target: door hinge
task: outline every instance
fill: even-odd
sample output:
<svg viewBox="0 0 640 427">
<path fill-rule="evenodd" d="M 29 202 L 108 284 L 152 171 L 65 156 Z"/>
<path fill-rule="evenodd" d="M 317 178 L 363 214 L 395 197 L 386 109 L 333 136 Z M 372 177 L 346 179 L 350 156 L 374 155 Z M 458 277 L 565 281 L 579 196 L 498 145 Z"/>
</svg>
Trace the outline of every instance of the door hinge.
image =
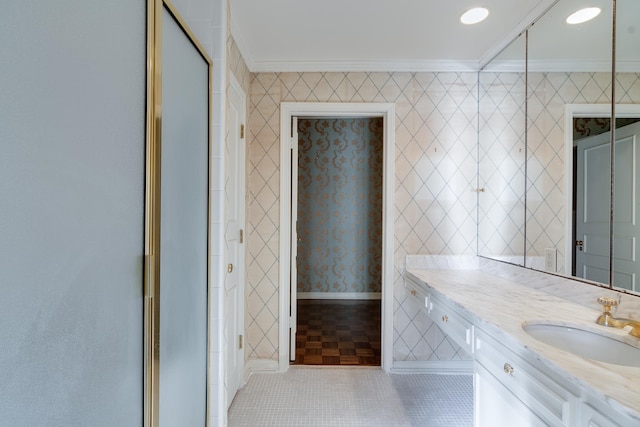
<svg viewBox="0 0 640 427">
<path fill-rule="evenodd" d="M 240 229 L 239 232 L 239 243 L 243 243 L 244 239 L 244 233 L 242 229 Z"/>
<path fill-rule="evenodd" d="M 144 298 L 153 298 L 155 281 L 154 275 L 154 271 L 155 265 L 154 266 L 155 259 L 153 255 L 145 255 L 144 266 L 145 264 L 144 285 Z"/>
<path fill-rule="evenodd" d="M 239 335 L 239 349 L 242 349 L 243 347 L 243 335 Z"/>
<path fill-rule="evenodd" d="M 242 124 L 240 126 L 240 137 L 242 140 L 245 136 L 245 126 L 246 125 Z"/>
</svg>

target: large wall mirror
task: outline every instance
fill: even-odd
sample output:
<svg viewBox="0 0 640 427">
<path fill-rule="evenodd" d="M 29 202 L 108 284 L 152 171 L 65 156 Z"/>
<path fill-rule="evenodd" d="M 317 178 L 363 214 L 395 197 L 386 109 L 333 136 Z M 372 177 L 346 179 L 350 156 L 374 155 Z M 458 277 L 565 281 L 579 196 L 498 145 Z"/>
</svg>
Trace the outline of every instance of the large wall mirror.
<svg viewBox="0 0 640 427">
<path fill-rule="evenodd" d="M 478 254 L 515 263 L 533 269 L 577 277 L 620 289 L 640 291 L 636 278 L 640 272 L 640 255 L 639 179 L 635 169 L 640 163 L 640 148 L 636 144 L 640 134 L 640 26 L 640 2 L 635 0 L 559 0 L 498 56 L 488 63 L 479 74 L 480 91 L 479 100 L 479 181 L 485 192 L 479 192 Z M 493 74 L 510 77 L 520 70 L 526 83 L 524 109 L 526 113 L 523 123 L 525 185 L 520 196 L 524 204 L 524 217 L 521 232 L 506 229 L 514 238 L 500 248 L 488 236 L 500 235 L 500 222 L 495 214 L 489 219 L 486 206 L 497 203 L 492 197 L 495 186 L 490 179 L 487 156 L 495 159 L 495 143 L 489 140 L 502 137 L 490 128 L 502 129 L 502 123 L 489 116 L 485 82 Z M 579 24 L 567 24 L 567 16 L 585 7 L 600 7 L 601 13 L 593 19 Z M 518 238 L 522 238 L 523 260 L 504 257 L 519 245 Z M 520 150 L 512 150 L 506 165 L 522 162 Z M 522 88 L 518 86 L 512 96 L 521 97 Z M 507 139 L 500 144 L 510 144 L 512 140 Z M 520 205 L 511 212 L 517 215 Z M 611 141 L 616 141 L 612 152 Z"/>
</svg>

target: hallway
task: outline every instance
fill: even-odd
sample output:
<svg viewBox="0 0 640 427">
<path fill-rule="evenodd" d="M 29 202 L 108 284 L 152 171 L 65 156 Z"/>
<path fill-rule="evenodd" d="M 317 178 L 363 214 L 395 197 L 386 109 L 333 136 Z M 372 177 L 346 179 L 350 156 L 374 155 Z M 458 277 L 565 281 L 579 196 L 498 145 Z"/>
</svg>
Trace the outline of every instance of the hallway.
<svg viewBox="0 0 640 427">
<path fill-rule="evenodd" d="M 473 376 L 467 375 L 387 374 L 376 367 L 305 367 L 293 366 L 285 373 L 253 374 L 244 388 L 239 391 L 228 413 L 228 427 L 257 426 L 386 426 L 469 427 L 473 425 Z"/>
<path fill-rule="evenodd" d="M 381 366 L 381 300 L 297 300 L 297 323 L 295 365 L 344 365 Z"/>
</svg>

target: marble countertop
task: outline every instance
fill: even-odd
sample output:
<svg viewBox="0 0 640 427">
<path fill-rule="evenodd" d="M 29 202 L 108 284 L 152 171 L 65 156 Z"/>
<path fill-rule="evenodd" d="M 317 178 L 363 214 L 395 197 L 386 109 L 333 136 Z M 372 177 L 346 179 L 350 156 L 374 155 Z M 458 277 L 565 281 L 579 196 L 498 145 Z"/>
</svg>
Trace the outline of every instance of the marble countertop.
<svg viewBox="0 0 640 427">
<path fill-rule="evenodd" d="M 567 381 L 587 390 L 596 397 L 607 402 L 611 407 L 640 421 L 640 368 L 609 364 L 579 357 L 538 341 L 521 329 L 524 322 L 542 322 L 577 327 L 615 337 L 640 348 L 640 340 L 628 335 L 628 331 L 600 326 L 595 323 L 599 311 L 554 295 L 478 270 L 412 269 L 407 271 L 407 277 L 423 282 L 469 314 L 469 320 L 496 337 L 517 353 L 530 355 Z"/>
</svg>

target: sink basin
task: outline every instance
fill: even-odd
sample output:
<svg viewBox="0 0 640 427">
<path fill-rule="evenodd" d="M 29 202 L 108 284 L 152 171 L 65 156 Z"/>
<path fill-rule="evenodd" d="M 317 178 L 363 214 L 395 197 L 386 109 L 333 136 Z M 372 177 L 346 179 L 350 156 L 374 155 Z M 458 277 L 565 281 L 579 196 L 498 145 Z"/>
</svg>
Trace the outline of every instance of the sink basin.
<svg viewBox="0 0 640 427">
<path fill-rule="evenodd" d="M 523 330 L 536 339 L 547 344 L 576 355 L 585 358 L 613 364 L 635 367 L 640 367 L 640 348 L 603 334 L 578 328 L 552 324 L 530 323 L 523 325 Z"/>
</svg>

